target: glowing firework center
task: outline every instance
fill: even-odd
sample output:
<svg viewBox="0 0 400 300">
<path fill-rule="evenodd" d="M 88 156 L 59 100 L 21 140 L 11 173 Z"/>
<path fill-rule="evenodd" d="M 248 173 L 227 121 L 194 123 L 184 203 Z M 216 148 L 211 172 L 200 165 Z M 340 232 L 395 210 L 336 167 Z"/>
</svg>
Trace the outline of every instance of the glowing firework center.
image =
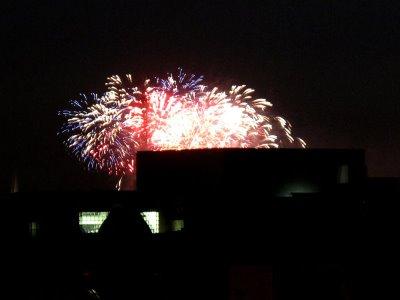
<svg viewBox="0 0 400 300">
<path fill-rule="evenodd" d="M 67 137 L 65 143 L 73 153 L 91 169 L 104 171 L 113 176 L 135 175 L 135 160 L 137 151 L 149 150 L 154 151 L 211 148 L 258 148 L 305 147 L 305 142 L 301 139 L 292 136 L 290 123 L 281 117 L 270 115 L 267 109 L 273 105 L 265 99 L 253 99 L 254 90 L 242 85 L 234 86 L 228 91 L 220 91 L 217 87 L 210 88 L 203 84 L 203 76 L 186 75 L 180 68 L 177 76 L 169 74 L 166 79 L 158 78 L 146 80 L 142 89 L 134 85 L 131 75 L 109 77 L 106 82 L 107 92 L 100 96 L 96 94 L 82 95 L 82 99 L 71 101 L 72 108 L 59 112 L 66 120 L 60 132 Z"/>
</svg>

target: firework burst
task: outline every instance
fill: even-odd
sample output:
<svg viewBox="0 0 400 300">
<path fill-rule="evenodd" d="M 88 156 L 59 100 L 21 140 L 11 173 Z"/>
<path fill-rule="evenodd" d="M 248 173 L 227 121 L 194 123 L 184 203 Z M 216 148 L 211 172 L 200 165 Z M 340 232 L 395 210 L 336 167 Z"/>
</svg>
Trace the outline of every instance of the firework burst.
<svg viewBox="0 0 400 300">
<path fill-rule="evenodd" d="M 272 115 L 268 109 L 273 105 L 265 99 L 253 99 L 254 90 L 242 85 L 234 86 L 227 92 L 214 88 L 210 89 L 202 84 L 203 76 L 187 75 L 180 68 L 177 77 L 171 74 L 165 79 L 146 80 L 142 90 L 135 86 L 131 75 L 109 77 L 106 82 L 107 92 L 100 97 L 95 94 L 85 95 L 79 100 L 71 101 L 72 109 L 60 111 L 61 115 L 66 118 L 66 122 L 62 128 L 61 133 L 67 135 L 66 144 L 77 157 L 88 165 L 90 169 L 104 170 L 112 175 L 135 174 L 134 164 L 137 151 L 146 150 L 174 150 L 212 148 L 258 148 L 305 147 L 305 142 L 301 139 L 292 136 L 290 123 L 281 117 Z"/>
<path fill-rule="evenodd" d="M 122 79 L 118 76 L 113 76 L 108 78 L 107 86 L 108 90 L 104 95 L 100 97 L 96 94 L 85 95 L 81 93 L 81 99 L 71 101 L 72 109 L 61 111 L 59 114 L 67 118 L 67 122 L 62 127 L 61 133 L 69 135 L 65 143 L 78 158 L 87 164 L 89 169 L 106 170 L 110 174 L 116 175 L 134 171 L 134 158 L 141 126 L 136 121 L 134 114 L 135 110 L 134 103 L 141 94 L 135 87 L 127 89 L 122 86 Z M 128 75 L 126 78 L 130 83 L 132 78 Z"/>
<path fill-rule="evenodd" d="M 158 77 L 155 78 L 155 83 L 153 88 L 166 92 L 170 94 L 178 95 L 183 95 L 187 93 L 194 92 L 200 90 L 202 87 L 203 76 L 197 76 L 194 74 L 188 75 L 180 68 L 178 68 L 178 73 L 176 77 L 171 73 L 168 74 L 166 79 Z"/>
</svg>

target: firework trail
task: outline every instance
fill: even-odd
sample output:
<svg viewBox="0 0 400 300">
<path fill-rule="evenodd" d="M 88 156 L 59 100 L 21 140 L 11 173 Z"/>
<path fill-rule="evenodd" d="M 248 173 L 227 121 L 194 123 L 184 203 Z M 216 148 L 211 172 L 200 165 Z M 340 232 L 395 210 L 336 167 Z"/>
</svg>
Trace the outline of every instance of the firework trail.
<svg viewBox="0 0 400 300">
<path fill-rule="evenodd" d="M 202 76 L 196 76 L 195 74 L 187 75 L 180 67 L 178 70 L 177 81 L 172 73 L 168 74 L 167 78 L 165 79 L 157 77 L 155 79 L 155 83 L 154 88 L 166 92 L 170 94 L 179 95 L 177 94 L 183 95 L 187 93 L 198 91 L 202 88 L 201 82 L 203 81 L 204 77 Z"/>
<path fill-rule="evenodd" d="M 109 77 L 106 82 L 107 92 L 100 97 L 95 94 L 85 95 L 79 100 L 71 101 L 72 109 L 59 112 L 66 120 L 60 133 L 67 136 L 65 143 L 72 152 L 91 169 L 102 170 L 114 175 L 135 174 L 134 164 L 137 151 L 146 150 L 174 150 L 212 148 L 257 148 L 306 147 L 303 139 L 292 137 L 291 124 L 281 117 L 273 115 L 267 111 L 272 105 L 267 99 L 253 99 L 254 90 L 242 85 L 234 86 L 227 92 L 202 85 L 203 76 L 187 75 L 180 68 L 176 77 L 169 73 L 166 79 L 156 77 L 153 81 L 147 79 L 141 89 L 135 86 L 131 75 Z"/>
<path fill-rule="evenodd" d="M 61 133 L 69 135 L 65 143 L 78 158 L 87 164 L 89 169 L 106 170 L 110 174 L 116 175 L 127 172 L 133 172 L 134 165 L 135 149 L 140 131 L 140 127 L 132 116 L 135 108 L 131 105 L 141 93 L 134 88 L 126 89 L 122 87 L 122 79 L 118 76 L 113 76 L 108 78 L 107 86 L 108 90 L 101 98 L 97 94 L 81 95 L 81 99 L 71 101 L 72 109 L 61 111 L 59 114 L 67 118 L 67 122 L 62 126 Z M 132 79 L 127 76 L 128 81 Z"/>
</svg>

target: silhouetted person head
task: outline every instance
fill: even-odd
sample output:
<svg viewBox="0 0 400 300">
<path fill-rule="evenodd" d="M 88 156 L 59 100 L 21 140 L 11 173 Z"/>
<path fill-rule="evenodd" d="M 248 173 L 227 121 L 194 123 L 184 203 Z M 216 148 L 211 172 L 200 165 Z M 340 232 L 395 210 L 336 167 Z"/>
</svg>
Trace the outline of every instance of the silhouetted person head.
<svg viewBox="0 0 400 300">
<path fill-rule="evenodd" d="M 142 298 L 150 288 L 152 280 L 153 269 L 152 262 L 153 258 L 151 254 L 151 240 L 152 234 L 149 227 L 142 217 L 139 211 L 118 205 L 112 208 L 107 218 L 99 229 L 99 234 L 102 241 L 101 254 L 101 262 L 98 269 L 99 289 L 102 299 L 109 300 L 115 300 L 131 298 Z"/>
<path fill-rule="evenodd" d="M 112 208 L 108 216 L 101 226 L 99 230 L 99 234 L 102 238 L 107 239 L 125 239 L 133 241 L 131 242 L 139 241 L 150 238 L 152 234 L 149 227 L 142 217 L 139 211 L 130 209 L 122 206 L 118 205 Z"/>
</svg>

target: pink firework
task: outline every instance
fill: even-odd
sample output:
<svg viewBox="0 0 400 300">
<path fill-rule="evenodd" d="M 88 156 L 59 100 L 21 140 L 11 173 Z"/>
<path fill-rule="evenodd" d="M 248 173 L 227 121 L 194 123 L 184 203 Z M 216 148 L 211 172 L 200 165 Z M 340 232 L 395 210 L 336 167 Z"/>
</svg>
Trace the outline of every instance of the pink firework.
<svg viewBox="0 0 400 300">
<path fill-rule="evenodd" d="M 62 111 L 62 115 L 69 117 L 63 131 L 71 134 L 66 143 L 80 158 L 100 170 L 105 170 L 112 175 L 135 174 L 134 163 L 137 151 L 146 150 L 156 151 L 210 148 L 267 148 L 290 147 L 305 147 L 305 143 L 301 138 L 292 137 L 291 124 L 281 117 L 272 115 L 269 110 L 273 104 L 264 99 L 253 99 L 254 90 L 243 85 L 233 86 L 227 92 L 201 85 L 202 77 L 188 76 L 180 71 L 177 81 L 171 74 L 166 80 L 157 79 L 154 85 L 150 80 L 146 81 L 143 89 L 133 86 L 131 75 L 122 78 L 118 76 L 109 77 L 107 83 L 108 91 L 92 104 L 79 102 L 78 109 Z"/>
</svg>

